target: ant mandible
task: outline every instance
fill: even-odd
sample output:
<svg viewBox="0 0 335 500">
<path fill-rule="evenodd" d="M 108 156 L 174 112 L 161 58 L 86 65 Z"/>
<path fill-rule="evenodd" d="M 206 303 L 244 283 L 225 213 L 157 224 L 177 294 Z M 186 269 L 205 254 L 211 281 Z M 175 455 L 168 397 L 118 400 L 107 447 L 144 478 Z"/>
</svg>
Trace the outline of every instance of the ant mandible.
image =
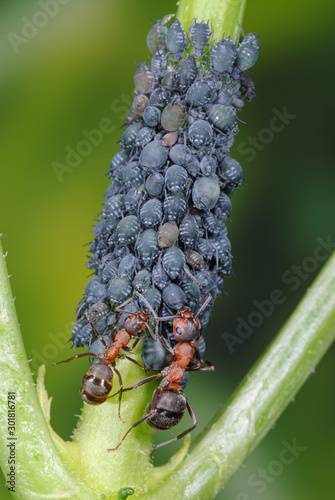
<svg viewBox="0 0 335 500">
<path fill-rule="evenodd" d="M 116 358 L 125 358 L 146 370 L 140 363 L 125 354 L 120 354 L 121 349 L 127 352 L 132 351 L 143 337 L 141 335 L 147 328 L 155 341 L 159 338 L 152 330 L 148 324 L 149 316 L 149 312 L 141 310 L 133 313 L 123 309 L 134 298 L 133 296 L 115 309 L 120 314 L 115 324 L 111 333 L 112 345 L 108 346 L 104 339 L 97 331 L 92 322 L 89 311 L 85 313 L 88 320 L 95 334 L 105 348 L 105 352 L 101 354 L 96 354 L 90 352 L 76 355 L 68 359 L 53 364 L 67 363 L 74 359 L 89 356 L 100 359 L 102 363 L 93 364 L 85 374 L 80 389 L 81 396 L 86 403 L 97 405 L 104 403 L 112 389 L 113 385 L 113 370 L 118 375 L 120 391 L 118 391 L 119 395 L 118 416 L 122 420 L 120 412 L 123 386 L 121 374 L 115 365 Z M 125 319 L 123 323 L 123 328 L 115 334 L 121 316 L 125 313 L 129 314 Z M 138 292 L 136 294 L 149 308 L 149 302 Z M 136 339 L 130 348 L 128 345 L 133 336 Z"/>
<path fill-rule="evenodd" d="M 192 420 L 192 426 L 175 437 L 156 446 L 151 453 L 151 459 L 156 450 L 161 447 L 172 442 L 180 439 L 193 430 L 197 425 L 197 420 L 191 404 L 183 393 L 182 388 L 179 383 L 182 381 L 185 371 L 214 371 L 214 366 L 208 362 L 201 359 L 196 347 L 200 339 L 201 333 L 200 323 L 198 319 L 188 307 L 182 307 L 173 320 L 173 333 L 177 343 L 173 349 L 170 346 L 170 350 L 173 355 L 170 365 L 157 374 L 149 377 L 130 387 L 123 389 L 123 392 L 137 388 L 160 377 L 164 377 L 159 386 L 154 392 L 152 400 L 146 409 L 145 415 L 131 426 L 116 447 L 107 450 L 110 451 L 116 451 L 122 443 L 131 430 L 140 424 L 145 421 L 153 428 L 159 430 L 163 430 L 172 428 L 180 422 L 184 414 L 186 407 Z M 191 361 L 195 356 L 196 362 Z M 202 367 L 202 363 L 206 365 Z M 113 395 L 114 397 L 119 391 Z"/>
</svg>

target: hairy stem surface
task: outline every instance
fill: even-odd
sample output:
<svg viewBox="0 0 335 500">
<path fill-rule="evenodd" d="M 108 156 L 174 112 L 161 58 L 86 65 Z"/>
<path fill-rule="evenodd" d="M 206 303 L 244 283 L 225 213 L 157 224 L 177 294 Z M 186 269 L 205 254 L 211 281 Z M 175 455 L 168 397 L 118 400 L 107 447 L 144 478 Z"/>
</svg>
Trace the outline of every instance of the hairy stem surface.
<svg viewBox="0 0 335 500">
<path fill-rule="evenodd" d="M 27 360 L 12 296 L 4 254 L 0 243 L 0 395 L 0 462 L 7 481 L 10 470 L 9 456 L 11 449 L 15 454 L 15 485 L 14 490 L 17 494 L 17 498 L 31 499 L 36 498 L 40 499 L 44 498 L 93 499 L 98 497 L 94 496 L 83 487 L 83 482 L 79 480 L 65 468 L 59 456 L 51 436 L 39 402 Z M 15 420 L 14 426 L 8 424 L 8 411 L 12 412 L 10 418 Z M 15 409 L 6 401 L 15 402 Z M 12 448 L 7 447 L 8 443 L 12 443 Z"/>
</svg>

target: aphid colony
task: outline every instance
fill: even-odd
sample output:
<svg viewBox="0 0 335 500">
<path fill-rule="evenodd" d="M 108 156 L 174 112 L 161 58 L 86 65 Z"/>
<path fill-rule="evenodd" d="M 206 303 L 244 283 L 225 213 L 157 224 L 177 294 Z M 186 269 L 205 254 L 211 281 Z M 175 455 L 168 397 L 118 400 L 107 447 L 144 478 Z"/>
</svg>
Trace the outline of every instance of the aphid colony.
<svg viewBox="0 0 335 500">
<path fill-rule="evenodd" d="M 169 28 L 163 20 L 155 22 L 148 34 L 147 43 L 152 56 L 151 66 L 147 63 L 140 65 L 135 74 L 135 97 L 127 117 L 127 124 L 120 143 L 120 149 L 112 159 L 109 173 L 111 180 L 100 219 L 94 230 L 95 237 L 90 248 L 91 256 L 88 267 L 95 270 L 95 275 L 87 284 L 84 297 L 77 309 L 77 323 L 73 329 L 72 340 L 75 347 L 89 343 L 92 337 L 92 329 L 85 315 L 87 311 L 94 313 L 97 330 L 103 335 L 115 322 L 117 317 L 113 309 L 139 290 L 160 316 L 172 315 L 184 305 L 196 311 L 202 300 L 200 288 L 184 271 L 184 265 L 188 266 L 196 279 L 214 298 L 222 292 L 225 278 L 231 274 L 232 268 L 231 248 L 225 223 L 231 212 L 231 198 L 235 187 L 240 187 L 243 179 L 242 167 L 228 154 L 238 128 L 236 110 L 243 105 L 243 96 L 250 100 L 254 97 L 253 83 L 245 73 L 257 60 L 259 47 L 255 34 L 248 34 L 237 48 L 229 37 L 207 47 L 211 33 L 206 23 L 193 23 L 188 37 L 177 19 Z M 213 300 L 200 318 L 202 329 L 207 325 Z M 135 302 L 134 311 L 144 306 Z M 191 55 L 183 56 L 186 49 Z"/>
<path fill-rule="evenodd" d="M 208 322 L 210 310 L 216 296 L 222 293 L 225 279 L 232 273 L 231 247 L 225 223 L 231 212 L 231 198 L 235 188 L 241 186 L 243 179 L 242 167 L 228 154 L 238 129 L 237 110 L 254 97 L 254 84 L 245 73 L 257 60 L 259 49 L 257 35 L 249 34 L 237 45 L 228 37 L 214 44 L 208 24 L 193 22 L 187 35 L 177 19 L 171 25 L 164 19 L 154 23 L 147 36 L 147 45 L 152 55 L 151 62 L 139 65 L 135 73 L 135 96 L 127 116 L 127 123 L 120 142 L 120 148 L 111 161 L 109 173 L 111 180 L 100 219 L 95 228 L 88 268 L 95 270 L 95 275 L 87 284 L 84 296 L 77 309 L 77 322 L 71 335 L 74 347 L 90 344 L 90 352 L 76 357 L 88 355 L 99 359 L 104 363 L 93 364 L 84 377 L 81 393 L 85 402 L 98 404 L 106 400 L 111 390 L 113 374 L 109 364 L 118 376 L 122 387 L 122 379 L 115 366 L 115 358 L 128 356 L 119 352 L 133 349 L 127 345 L 133 337 L 137 343 L 147 328 L 153 334 L 145 338 L 142 357 L 145 366 L 160 372 L 136 384 L 133 389 L 158 377 L 163 378 L 144 417 L 133 425 L 146 421 L 155 428 L 169 428 L 179 422 L 186 407 L 192 418 L 194 428 L 196 420 L 191 406 L 181 391 L 187 382 L 188 371 L 214 369 L 209 363 L 203 362 L 204 344 L 201 333 Z M 162 410 L 162 422 L 157 415 L 158 409 Z"/>
</svg>

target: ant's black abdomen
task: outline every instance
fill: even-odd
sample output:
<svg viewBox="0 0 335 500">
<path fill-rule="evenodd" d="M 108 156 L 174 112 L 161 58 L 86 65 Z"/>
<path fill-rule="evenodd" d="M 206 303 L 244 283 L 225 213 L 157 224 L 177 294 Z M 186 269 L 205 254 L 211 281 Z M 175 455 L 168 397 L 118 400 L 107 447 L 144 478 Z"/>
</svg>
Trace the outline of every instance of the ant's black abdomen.
<svg viewBox="0 0 335 500">
<path fill-rule="evenodd" d="M 185 397 L 181 394 L 167 390 L 159 392 L 156 407 L 156 411 L 147 421 L 150 427 L 156 430 L 164 430 L 172 428 L 180 422 L 184 414 L 186 407 Z M 152 407 L 152 402 L 146 407 L 146 414 L 148 414 Z"/>
</svg>

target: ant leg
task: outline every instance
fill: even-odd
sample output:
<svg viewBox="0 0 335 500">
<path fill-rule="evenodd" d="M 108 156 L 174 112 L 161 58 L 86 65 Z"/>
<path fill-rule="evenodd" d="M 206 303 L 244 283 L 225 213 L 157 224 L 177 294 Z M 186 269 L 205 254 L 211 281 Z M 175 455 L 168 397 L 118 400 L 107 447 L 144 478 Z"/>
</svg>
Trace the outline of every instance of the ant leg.
<svg viewBox="0 0 335 500">
<path fill-rule="evenodd" d="M 119 312 L 123 313 L 128 311 L 124 311 L 123 308 L 135 298 L 136 294 L 135 294 L 129 298 L 120 305 L 115 308 L 116 311 Z M 129 314 L 131 314 L 130 312 Z"/>
<path fill-rule="evenodd" d="M 201 358 L 198 350 L 197 348 L 195 352 L 195 356 L 197 360 L 197 361 L 210 367 L 213 367 L 214 370 L 214 365 L 210 362 Z"/>
<path fill-rule="evenodd" d="M 203 364 L 211 367 L 214 366 L 212 363 L 201 358 L 198 349 L 196 349 L 195 352 L 195 357 L 197 361 L 196 365 L 199 367 Z"/>
<path fill-rule="evenodd" d="M 184 265 L 184 270 L 187 275 L 195 282 L 204 293 L 208 296 L 205 302 L 200 308 L 196 314 L 195 317 L 198 317 L 201 313 L 207 306 L 213 298 L 209 292 L 203 287 L 202 286 L 195 277 L 190 271 L 186 265 Z"/>
<path fill-rule="evenodd" d="M 158 317 L 156 318 L 160 321 L 170 321 L 175 319 L 176 318 L 180 317 L 182 316 L 175 315 L 174 316 L 170 316 Z"/>
<path fill-rule="evenodd" d="M 118 392 L 119 392 L 118 405 L 118 416 L 120 420 L 124 423 L 125 423 L 123 419 L 121 417 L 121 412 L 120 414 L 121 406 L 123 384 L 122 379 L 120 372 L 117 369 L 115 365 L 115 363 L 113 363 L 113 368 L 118 377 L 119 381 L 119 386 L 120 388 Z"/>
<path fill-rule="evenodd" d="M 209 371 L 214 371 L 214 367 L 215 368 L 213 364 L 210 362 L 206 360 L 203 360 L 202 358 L 201 362 L 206 365 L 205 367 L 202 368 L 206 368 L 207 365 L 208 369 L 209 367 Z"/>
<path fill-rule="evenodd" d="M 135 294 L 147 307 L 150 311 L 154 317 L 156 323 L 155 332 L 156 333 L 153 332 L 151 328 L 147 326 L 148 329 L 152 337 L 156 342 L 158 338 L 158 318 L 157 314 L 151 305 L 148 301 L 141 293 L 137 291 Z"/>
<path fill-rule="evenodd" d="M 119 447 L 122 443 L 131 430 L 137 426 L 151 417 L 156 411 L 157 402 L 158 398 L 158 395 L 161 390 L 162 389 L 158 388 L 154 391 L 152 402 L 152 406 L 150 411 L 140 419 L 131 426 L 118 444 L 117 446 L 111 449 L 107 449 L 107 451 L 114 451 L 119 448 Z"/>
<path fill-rule="evenodd" d="M 162 334 L 158 332 L 158 322 L 156 325 L 157 330 L 157 334 L 161 341 L 165 347 L 170 353 L 174 355 L 174 351 L 171 345 L 168 341 Z M 174 316 L 158 317 L 157 316 L 157 320 L 160 321 L 166 321 L 173 320 L 176 318 L 181 317 L 177 315 Z"/>
<path fill-rule="evenodd" d="M 189 428 L 176 436 L 173 438 L 154 447 L 150 455 L 151 460 L 153 460 L 153 456 L 156 450 L 161 447 L 171 443 L 178 440 L 182 438 L 193 430 L 197 426 L 198 422 L 196 418 L 196 416 L 192 407 L 185 395 L 183 394 L 184 397 L 186 402 L 186 406 L 190 416 L 192 420 L 193 425 Z"/>
<path fill-rule="evenodd" d="M 154 340 L 157 341 L 157 337 L 159 338 L 167 350 L 172 354 L 174 354 L 173 348 L 161 333 L 159 333 L 158 328 L 158 321 L 156 321 L 155 330 L 155 337 L 152 330 L 147 323 L 147 328 L 149 331 Z M 164 318 L 158 318 L 157 316 L 157 320 L 160 320 Z"/>
<path fill-rule="evenodd" d="M 176 316 L 166 317 L 158 317 L 157 313 L 156 313 L 151 305 L 139 292 L 135 292 L 135 296 L 136 294 L 145 304 L 151 312 L 154 317 L 155 321 L 155 332 L 154 334 L 152 330 L 147 324 L 147 327 L 154 340 L 157 341 L 159 337 L 166 348 L 169 352 L 174 353 L 172 348 L 165 338 L 159 333 L 158 328 L 159 321 L 166 321 L 175 319 Z"/>
<path fill-rule="evenodd" d="M 145 367 L 143 366 L 138 362 L 134 359 L 124 354 L 125 355 L 120 355 L 117 357 L 123 359 L 127 359 L 127 360 L 132 362 L 147 372 L 148 371 L 150 371 Z"/>
<path fill-rule="evenodd" d="M 104 346 L 107 351 L 108 347 L 105 341 L 94 326 L 91 319 L 90 319 L 88 311 L 87 313 L 86 311 L 85 315 L 87 319 L 90 324 L 92 329 L 96 336 L 97 336 Z"/>
<path fill-rule="evenodd" d="M 117 329 L 121 316 L 121 314 L 120 314 L 117 319 L 113 328 L 111 332 L 111 337 L 113 344 L 115 341 L 115 333 Z"/>
<path fill-rule="evenodd" d="M 156 342 L 159 338 L 167 350 L 172 354 L 174 354 L 173 348 L 172 347 L 164 336 L 160 333 L 158 329 L 159 321 L 163 321 L 171 319 L 176 319 L 174 318 L 178 316 L 164 317 L 158 317 L 156 313 L 152 310 L 155 316 L 156 323 L 155 324 L 155 335 L 150 327 L 147 323 L 147 328 L 152 337 Z"/>
<path fill-rule="evenodd" d="M 158 329 L 158 324 L 156 321 L 155 330 L 155 334 L 152 329 L 147 322 L 146 325 L 147 329 L 152 337 L 156 342 L 157 338 L 158 334 L 159 336 Z"/>
<path fill-rule="evenodd" d="M 108 447 L 107 451 L 113 451 L 117 450 L 125 439 L 132 429 L 136 427 L 149 418 L 150 418 L 151 414 L 150 412 L 149 414 L 147 414 L 132 425 L 125 434 L 122 438 L 120 442 L 118 443 L 116 447 L 109 449 Z"/>
<path fill-rule="evenodd" d="M 119 308 L 117 312 L 120 312 L 122 314 L 135 314 L 134 312 L 128 311 L 125 309 L 119 310 Z"/>
<path fill-rule="evenodd" d="M 148 324 L 147 323 L 147 328 L 149 331 L 153 339 L 157 341 L 159 337 L 160 339 L 166 348 L 169 352 L 174 353 L 172 348 L 163 335 L 160 334 L 158 330 L 159 321 L 161 321 L 175 318 L 175 316 L 162 318 L 159 317 L 149 302 L 138 292 L 134 293 L 143 301 L 151 312 L 154 317 L 155 321 L 155 334 L 152 330 Z"/>
<path fill-rule="evenodd" d="M 207 306 L 211 301 L 213 299 L 211 295 L 208 296 L 206 300 L 202 305 L 198 311 L 195 316 L 195 318 L 197 318 Z"/>
<path fill-rule="evenodd" d="M 186 369 L 188 371 L 214 371 L 215 367 L 214 366 L 211 362 L 201 359 L 198 350 L 196 349 L 195 353 L 196 363 L 192 362 L 191 361 Z M 201 366 L 203 364 L 206 366 Z"/>
<path fill-rule="evenodd" d="M 166 338 L 161 334 L 159 334 L 159 337 L 165 347 L 170 353 L 174 355 L 174 351 L 172 347 Z"/>
<path fill-rule="evenodd" d="M 140 338 L 136 338 L 136 339 L 130 348 L 130 346 L 123 346 L 122 349 L 123 350 L 127 352 L 129 352 L 133 350 L 139 342 L 141 340 Z"/>
<path fill-rule="evenodd" d="M 186 367 L 185 371 L 214 371 L 215 368 L 214 365 L 208 362 L 204 361 L 204 362 L 208 364 L 207 366 L 199 366 L 198 363 L 188 363 L 190 364 Z"/>
<path fill-rule="evenodd" d="M 194 355 L 195 355 L 196 360 L 196 363 L 192 362 L 189 363 L 188 367 L 190 370 L 188 371 L 194 371 L 198 370 L 201 366 L 201 360 L 199 352 L 197 348 L 196 347 Z"/>
<path fill-rule="evenodd" d="M 213 365 L 209 365 L 211 366 L 203 366 L 197 369 L 197 371 L 213 371 L 215 370 L 215 366 Z"/>
<path fill-rule="evenodd" d="M 71 360 L 83 357 L 88 356 L 99 358 L 101 356 L 93 353 L 88 352 L 90 353 L 86 353 L 78 354 L 72 357 L 62 361 L 58 362 L 53 362 L 52 365 L 58 365 L 58 364 L 70 362 Z"/>
<path fill-rule="evenodd" d="M 123 388 L 122 392 L 125 392 L 140 387 L 145 384 L 157 379 L 158 378 L 162 376 L 161 373 L 159 373 L 146 378 L 147 379 L 144 379 L 130 387 L 124 388 Z M 108 397 L 113 397 L 119 393 L 119 391 L 110 396 Z"/>
</svg>

